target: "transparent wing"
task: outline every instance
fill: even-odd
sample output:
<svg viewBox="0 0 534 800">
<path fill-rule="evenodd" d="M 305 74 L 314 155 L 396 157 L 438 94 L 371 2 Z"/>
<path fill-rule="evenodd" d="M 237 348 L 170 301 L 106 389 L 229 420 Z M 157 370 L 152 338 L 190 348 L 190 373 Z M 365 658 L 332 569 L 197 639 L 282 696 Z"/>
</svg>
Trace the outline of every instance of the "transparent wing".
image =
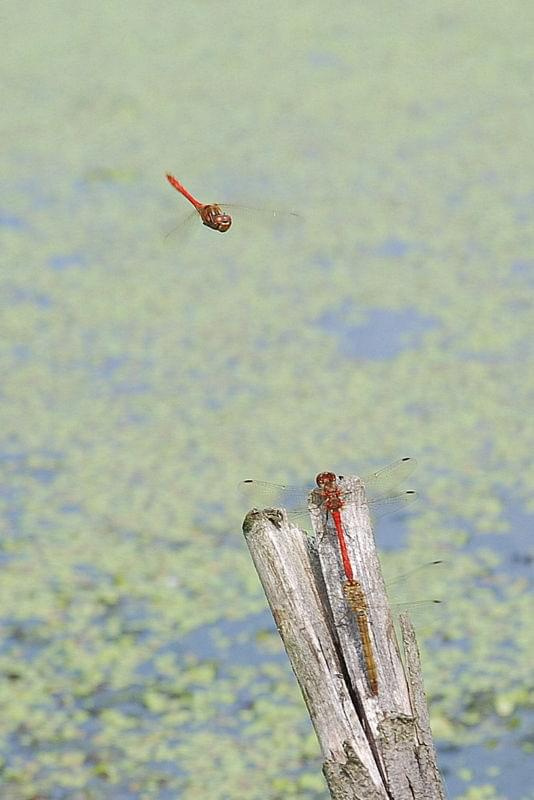
<svg viewBox="0 0 534 800">
<path fill-rule="evenodd" d="M 414 472 L 417 466 L 417 461 L 413 458 L 406 457 L 398 460 L 362 479 L 368 499 L 377 498 L 386 495 Z"/>
<path fill-rule="evenodd" d="M 392 603 L 391 607 L 393 614 L 397 617 L 402 612 L 408 612 L 410 618 L 420 633 L 433 631 L 448 607 L 441 594 L 447 576 L 448 566 L 446 561 L 440 560 L 433 560 L 425 563 L 400 575 L 396 576 L 385 585 Z M 429 598 L 427 593 L 433 591 L 433 584 L 437 596 Z M 427 598 L 420 598 L 423 592 L 427 594 Z M 414 596 L 421 599 L 413 600 Z"/>
<path fill-rule="evenodd" d="M 232 225 L 229 232 L 234 228 L 243 226 L 250 230 L 253 226 L 259 226 L 268 229 L 272 226 L 273 230 L 289 230 L 303 221 L 302 216 L 295 211 L 287 210 L 279 210 L 240 205 L 231 203 L 217 203 L 220 207 L 222 212 L 229 214 L 232 218 Z M 191 236 L 192 232 L 200 228 L 195 228 L 195 224 L 202 226 L 202 220 L 197 210 L 188 212 L 179 219 L 178 223 L 164 234 L 165 238 L 178 239 L 182 240 Z"/>
<path fill-rule="evenodd" d="M 249 507 L 265 508 L 272 507 L 280 507 L 285 508 L 294 515 L 299 516 L 308 512 L 307 506 L 309 493 L 315 488 L 313 486 L 303 487 L 292 487 L 254 480 L 245 480 L 238 484 L 238 490 L 240 497 L 248 503 Z"/>
<path fill-rule="evenodd" d="M 189 211 L 180 217 L 176 225 L 164 233 L 164 239 L 178 239 L 182 241 L 189 237 L 194 229 L 195 222 L 200 225 L 203 224 L 197 211 L 193 210 L 194 211 Z"/>
<path fill-rule="evenodd" d="M 414 577 L 419 584 L 423 582 L 427 583 L 429 579 L 442 578 L 446 576 L 447 562 L 440 559 L 426 562 L 408 571 L 398 575 L 387 581 L 386 585 L 388 592 L 394 587 L 400 586 L 401 588 L 410 586 Z"/>
<path fill-rule="evenodd" d="M 294 210 L 286 209 L 276 209 L 222 202 L 216 204 L 221 207 L 222 211 L 229 214 L 233 217 L 254 220 L 258 218 L 259 221 L 263 220 L 267 222 L 287 222 L 293 224 L 297 224 L 303 220 L 302 215 Z"/>
<path fill-rule="evenodd" d="M 414 491 L 407 491 L 400 494 L 396 495 L 378 497 L 374 499 L 368 500 L 370 510 L 373 517 L 377 518 L 403 510 L 407 506 L 414 502 L 417 498 L 417 493 Z"/>
<path fill-rule="evenodd" d="M 415 625 L 420 629 L 421 623 L 427 623 L 431 629 L 433 623 L 438 621 L 446 609 L 446 604 L 442 598 L 434 598 L 412 599 L 414 591 L 419 595 L 419 589 L 429 584 L 436 579 L 444 579 L 446 575 L 447 565 L 445 561 L 438 560 L 425 563 L 396 577 L 386 583 L 386 590 L 391 602 L 387 607 L 378 601 L 378 597 L 374 600 L 373 595 L 366 597 L 367 608 L 383 613 L 388 608 L 396 618 L 401 612 L 408 612 Z M 349 615 L 352 609 L 348 609 Z"/>
<path fill-rule="evenodd" d="M 283 507 L 297 517 L 308 512 L 308 499 L 311 492 L 315 491 L 317 497 L 317 487 L 312 485 L 304 487 L 292 487 L 248 479 L 237 485 L 240 496 L 247 502 L 249 508 Z M 382 496 L 369 500 L 369 507 L 373 517 L 378 518 L 398 511 L 403 509 L 417 499 L 417 493 L 413 491 L 407 491 L 402 493 L 388 496 Z M 357 502 L 348 492 L 344 497 L 344 503 Z"/>
<path fill-rule="evenodd" d="M 389 611 L 393 618 L 394 623 L 397 624 L 400 613 L 408 613 L 410 618 L 417 630 L 421 634 L 434 632 L 446 611 L 446 603 L 439 599 L 429 599 L 425 600 L 413 601 L 389 604 L 389 606 L 368 602 L 367 608 L 369 612 L 369 622 L 372 626 L 372 616 L 373 612 L 383 615 Z M 342 622 L 354 621 L 354 610 L 349 607 L 345 604 L 346 606 L 342 616 Z"/>
</svg>

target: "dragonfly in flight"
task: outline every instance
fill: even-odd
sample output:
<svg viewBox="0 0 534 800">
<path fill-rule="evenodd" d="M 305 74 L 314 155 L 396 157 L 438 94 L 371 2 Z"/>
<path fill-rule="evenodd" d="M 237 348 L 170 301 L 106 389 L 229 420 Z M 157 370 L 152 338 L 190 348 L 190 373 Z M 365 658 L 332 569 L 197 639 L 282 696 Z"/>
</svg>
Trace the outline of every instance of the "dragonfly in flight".
<svg viewBox="0 0 534 800">
<path fill-rule="evenodd" d="M 249 207 L 228 203 L 212 203 L 204 204 L 189 192 L 187 188 L 174 176 L 167 172 L 166 177 L 171 186 L 192 204 L 195 210 L 188 214 L 167 236 L 179 229 L 186 226 L 198 215 L 203 225 L 213 230 L 223 233 L 227 232 L 232 225 L 234 216 L 251 216 L 257 220 L 267 222 L 271 221 L 286 220 L 296 221 L 300 219 L 300 215 L 292 211 L 281 211 Z"/>
</svg>

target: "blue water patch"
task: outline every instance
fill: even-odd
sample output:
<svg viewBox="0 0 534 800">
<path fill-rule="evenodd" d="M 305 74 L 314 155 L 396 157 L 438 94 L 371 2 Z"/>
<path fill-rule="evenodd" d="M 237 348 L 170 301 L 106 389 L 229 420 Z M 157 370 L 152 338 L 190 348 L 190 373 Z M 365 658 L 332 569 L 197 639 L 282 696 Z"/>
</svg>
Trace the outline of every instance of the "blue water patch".
<svg viewBox="0 0 534 800">
<path fill-rule="evenodd" d="M 460 206 L 465 203 L 465 192 L 461 190 L 457 190 L 459 191 L 451 192 L 445 196 L 447 206 L 451 208 L 456 208 Z"/>
<path fill-rule="evenodd" d="M 408 518 L 410 514 L 416 513 L 416 509 L 412 507 L 404 511 L 400 511 L 387 516 L 382 516 L 379 521 L 374 521 L 373 526 L 375 531 L 377 542 L 381 550 L 388 551 L 396 551 L 406 549 L 408 542 Z"/>
<path fill-rule="evenodd" d="M 29 475 L 37 481 L 42 484 L 47 485 L 52 483 L 56 479 L 57 475 L 57 471 L 55 468 L 41 467 L 37 467 L 29 470 Z"/>
<path fill-rule="evenodd" d="M 12 290 L 12 303 L 27 303 L 32 304 L 40 308 L 48 308 L 52 305 L 52 301 L 48 294 L 28 289 L 18 287 Z"/>
<path fill-rule="evenodd" d="M 18 496 L 17 499 L 17 504 L 14 503 L 3 510 L 2 515 L 5 525 L 6 534 L 4 534 L 4 538 L 9 537 L 19 538 L 24 534 L 24 516 L 21 504 L 18 503 Z M 6 491 L 2 490 L 2 495 L 4 495 Z"/>
<path fill-rule="evenodd" d="M 32 474 L 33 469 L 30 465 L 30 460 L 40 458 L 46 466 L 40 467 L 36 469 L 45 469 L 52 468 L 57 469 L 62 457 L 62 452 L 44 449 L 29 450 L 27 449 L 9 449 L 9 445 L 1 445 L 6 449 L 0 449 L 0 465 L 6 465 L 11 469 L 17 473 Z"/>
<path fill-rule="evenodd" d="M 21 344 L 14 344 L 11 351 L 13 356 L 16 361 L 20 362 L 24 362 L 29 361 L 32 356 L 32 353 L 29 346 Z"/>
<path fill-rule="evenodd" d="M 309 62 L 315 67 L 327 68 L 330 67 L 338 68 L 343 66 L 343 63 L 339 57 L 331 53 L 324 51 L 316 51 L 310 53 L 308 57 Z"/>
<path fill-rule="evenodd" d="M 334 258 L 325 253 L 317 253 L 313 259 L 313 263 L 323 270 L 328 271 L 332 269 L 334 265 Z"/>
<path fill-rule="evenodd" d="M 413 249 L 413 245 L 401 239 L 394 237 L 389 237 L 371 251 L 371 253 L 380 257 L 393 258 L 403 258 L 409 251 Z"/>
<path fill-rule="evenodd" d="M 0 211 L 0 226 L 6 227 L 15 230 L 20 230 L 28 227 L 24 220 L 19 217 L 13 215 L 5 214 Z"/>
<path fill-rule="evenodd" d="M 78 504 L 64 504 L 59 509 L 62 513 L 69 514 L 80 514 L 82 511 L 82 507 Z"/>
<path fill-rule="evenodd" d="M 534 718 L 532 712 L 524 711 L 515 716 L 516 727 L 507 730 L 503 729 L 502 736 L 489 741 L 486 746 L 440 747 L 438 743 L 438 763 L 442 771 L 449 797 L 456 797 L 466 792 L 468 788 L 478 784 L 484 785 L 489 784 L 504 798 L 527 798 L 525 791 L 525 777 L 529 772 L 529 766 L 532 762 L 532 751 L 528 741 L 532 739 L 532 725 Z M 461 776 L 465 771 L 465 779 Z"/>
<path fill-rule="evenodd" d="M 129 362 L 129 358 L 125 355 L 119 356 L 111 356 L 104 359 L 97 368 L 97 372 L 104 377 L 112 377 L 118 370 Z"/>
<path fill-rule="evenodd" d="M 81 254 L 73 254 L 57 255 L 49 258 L 47 263 L 52 269 L 59 270 L 81 267 L 85 266 L 85 259 Z"/>
<path fill-rule="evenodd" d="M 501 556 L 504 562 L 503 568 L 508 576 L 515 578 L 522 577 L 528 581 L 532 581 L 532 567 L 534 560 L 534 549 L 532 533 L 534 529 L 534 515 L 525 510 L 519 501 L 507 504 L 504 511 L 505 519 L 509 527 L 508 531 L 504 532 L 489 533 L 476 531 L 471 523 L 467 520 L 462 520 L 463 527 L 469 531 L 470 536 L 464 547 L 465 552 L 474 553 L 481 547 L 489 547 Z"/>
<path fill-rule="evenodd" d="M 530 260 L 520 260 L 512 263 L 511 269 L 511 273 L 512 278 L 518 278 L 523 279 L 526 284 L 530 286 L 534 286 L 534 261 Z"/>
<path fill-rule="evenodd" d="M 153 360 L 149 358 L 144 359 L 140 362 L 136 362 L 126 355 L 112 355 L 104 358 L 96 364 L 81 361 L 76 365 L 81 369 L 88 372 L 95 381 L 100 392 L 102 385 L 115 396 L 132 396 L 145 394 L 153 389 L 152 383 L 148 379 L 144 380 L 142 375 L 153 367 Z M 87 351 L 90 352 L 95 345 L 90 337 L 86 337 Z"/>
<path fill-rule="evenodd" d="M 348 358 L 383 360 L 392 359 L 405 350 L 417 347 L 424 333 L 437 325 L 437 320 L 422 315 L 412 308 L 394 311 L 380 308 L 369 309 L 366 322 L 359 325 L 346 324 L 344 312 L 328 312 L 319 319 L 319 324 L 326 332 L 339 336 L 341 353 Z"/>
<path fill-rule="evenodd" d="M 212 624 L 203 625 L 172 641 L 167 642 L 160 648 L 158 655 L 169 653 L 175 654 L 178 660 L 194 655 L 200 661 L 216 661 L 219 678 L 224 679 L 229 678 L 236 665 L 254 667 L 258 667 L 265 662 L 265 652 L 258 635 L 263 632 L 275 634 L 276 628 L 271 614 L 266 607 L 262 611 L 232 620 L 219 619 Z M 141 674 L 150 674 L 152 659 L 148 659 L 142 665 Z M 287 664 L 281 646 L 278 656 L 273 657 L 280 663 Z M 227 645 L 220 643 L 226 641 Z"/>
</svg>

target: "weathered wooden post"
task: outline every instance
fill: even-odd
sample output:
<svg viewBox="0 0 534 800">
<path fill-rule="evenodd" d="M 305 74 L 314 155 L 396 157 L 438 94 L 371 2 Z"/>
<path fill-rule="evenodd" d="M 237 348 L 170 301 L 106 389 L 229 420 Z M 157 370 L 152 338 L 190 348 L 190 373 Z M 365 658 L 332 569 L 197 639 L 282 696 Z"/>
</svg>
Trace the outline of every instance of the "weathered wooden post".
<svg viewBox="0 0 534 800">
<path fill-rule="evenodd" d="M 244 534 L 278 628 L 308 708 L 324 756 L 323 770 L 333 800 L 443 800 L 445 796 L 436 761 L 420 674 L 419 656 L 413 630 L 407 618 L 403 618 L 401 626 L 407 661 L 407 679 L 400 656 L 379 563 L 363 484 L 357 476 L 340 480 L 344 489 L 359 494 L 358 502 L 343 507 L 343 525 L 358 586 L 364 597 L 373 597 L 373 603 L 364 611 L 369 623 L 369 639 L 376 665 L 376 680 L 370 672 L 357 616 L 347 604 L 346 581 L 331 517 L 323 508 L 309 505 L 316 542 L 311 543 L 307 535 L 289 522 L 285 511 L 276 509 L 249 512 L 243 526 Z"/>
</svg>

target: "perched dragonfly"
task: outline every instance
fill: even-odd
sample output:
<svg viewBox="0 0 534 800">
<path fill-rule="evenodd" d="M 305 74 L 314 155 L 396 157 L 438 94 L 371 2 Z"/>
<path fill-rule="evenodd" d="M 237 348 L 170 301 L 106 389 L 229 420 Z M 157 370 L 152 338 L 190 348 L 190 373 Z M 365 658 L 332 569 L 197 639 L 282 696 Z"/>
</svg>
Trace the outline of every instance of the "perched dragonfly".
<svg viewBox="0 0 534 800">
<path fill-rule="evenodd" d="M 195 210 L 186 216 L 168 236 L 176 230 L 185 226 L 198 215 L 205 226 L 222 233 L 226 232 L 231 226 L 233 221 L 232 214 L 244 212 L 248 214 L 252 213 L 257 218 L 267 220 L 285 219 L 290 218 L 299 219 L 300 215 L 292 211 L 285 212 L 265 209 L 257 209 L 233 204 L 221 203 L 204 204 L 196 198 L 171 174 L 166 174 L 167 181 L 184 197 L 193 205 Z"/>
<path fill-rule="evenodd" d="M 345 582 L 343 586 L 343 591 L 347 604 L 355 619 L 359 633 L 363 659 L 365 666 L 369 687 L 373 696 L 378 695 L 378 670 L 371 640 L 371 623 L 368 612 L 378 608 L 374 605 L 370 608 L 362 586 L 358 580 L 352 579 Z M 429 574 L 427 568 L 432 569 L 444 563 L 440 560 L 436 560 L 415 569 L 405 575 L 398 578 L 388 585 L 388 589 L 395 583 L 399 583 L 413 573 L 425 570 L 425 574 Z M 418 607 L 428 608 L 435 604 L 441 604 L 441 599 L 398 604 L 400 608 L 410 611 Z"/>
<path fill-rule="evenodd" d="M 338 476 L 331 472 L 322 472 L 316 476 L 316 485 L 299 488 L 273 484 L 254 480 L 246 480 L 239 484 L 242 495 L 246 495 L 254 505 L 263 507 L 280 506 L 287 509 L 291 517 L 298 517 L 308 512 L 307 504 L 310 498 L 315 506 L 324 508 L 332 517 L 337 535 L 345 576 L 349 582 L 355 578 L 350 560 L 341 515 L 342 510 L 347 504 L 360 502 L 360 496 L 343 489 L 338 482 Z M 362 479 L 370 509 L 376 517 L 397 510 L 414 500 L 417 494 L 413 491 L 406 491 L 399 494 L 389 494 L 390 491 L 413 472 L 416 466 L 416 460 L 412 458 L 403 458 Z"/>
</svg>

